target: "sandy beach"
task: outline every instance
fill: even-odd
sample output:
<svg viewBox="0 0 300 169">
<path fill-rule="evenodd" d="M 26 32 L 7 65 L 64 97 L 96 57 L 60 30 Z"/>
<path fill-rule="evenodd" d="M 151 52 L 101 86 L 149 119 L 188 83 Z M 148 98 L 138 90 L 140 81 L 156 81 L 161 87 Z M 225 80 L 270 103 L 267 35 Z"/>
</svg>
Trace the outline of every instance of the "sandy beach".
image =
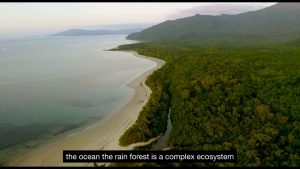
<svg viewBox="0 0 300 169">
<path fill-rule="evenodd" d="M 125 147 L 120 146 L 118 141 L 121 135 L 131 126 L 132 126 L 138 117 L 139 113 L 147 102 L 151 94 L 151 90 L 145 83 L 146 78 L 154 71 L 162 67 L 165 62 L 161 60 L 155 58 L 143 56 L 131 51 L 123 51 L 126 52 L 131 52 L 134 56 L 150 59 L 158 64 L 152 69 L 144 73 L 140 76 L 128 84 L 128 86 L 134 89 L 135 93 L 132 99 L 123 107 L 118 111 L 113 113 L 112 115 L 98 123 L 82 131 L 68 137 L 64 137 L 60 139 L 49 145 L 44 145 L 39 147 L 10 163 L 8 164 L 11 166 L 81 166 L 92 165 L 94 164 L 82 163 L 63 163 L 63 159 L 62 155 L 64 150 L 128 150 L 133 149 L 135 145 L 132 145 Z"/>
</svg>

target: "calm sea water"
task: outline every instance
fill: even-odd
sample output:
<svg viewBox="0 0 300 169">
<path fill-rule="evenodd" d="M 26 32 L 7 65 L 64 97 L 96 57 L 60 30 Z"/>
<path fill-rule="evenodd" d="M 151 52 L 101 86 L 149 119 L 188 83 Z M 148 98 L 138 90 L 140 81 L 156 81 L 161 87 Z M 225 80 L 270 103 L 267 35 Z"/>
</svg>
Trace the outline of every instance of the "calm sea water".
<svg viewBox="0 0 300 169">
<path fill-rule="evenodd" d="M 129 53 L 121 52 L 103 51 L 122 44 L 133 43 L 133 41 L 125 40 L 125 36 L 86 36 L 82 37 L 55 37 L 33 38 L 0 42 L 0 159 L 18 152 L 17 149 L 36 147 L 45 140 L 53 138 L 62 134 L 91 124 L 102 119 L 115 111 L 130 100 L 134 93 L 133 89 L 126 86 L 126 84 L 146 71 L 155 66 L 155 63 L 145 59 L 135 57 Z"/>
</svg>

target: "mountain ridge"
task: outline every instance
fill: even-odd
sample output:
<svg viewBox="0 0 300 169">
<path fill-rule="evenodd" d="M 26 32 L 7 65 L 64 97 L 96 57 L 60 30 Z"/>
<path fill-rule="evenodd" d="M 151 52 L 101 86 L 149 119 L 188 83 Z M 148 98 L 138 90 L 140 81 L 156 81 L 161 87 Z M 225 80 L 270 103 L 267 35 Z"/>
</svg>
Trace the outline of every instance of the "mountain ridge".
<svg viewBox="0 0 300 169">
<path fill-rule="evenodd" d="M 53 36 L 80 36 L 97 35 L 120 35 L 129 34 L 134 32 L 138 32 L 142 30 L 142 28 L 129 28 L 127 29 L 112 30 L 104 29 L 89 30 L 85 29 L 71 29 L 57 33 L 50 35 Z"/>
<path fill-rule="evenodd" d="M 149 41 L 163 41 L 184 40 L 193 39 L 206 41 L 211 40 L 231 41 L 234 40 L 254 40 L 259 41 L 263 40 L 268 41 L 287 41 L 293 39 L 295 35 L 300 35 L 300 19 L 300 3 L 277 3 L 277 4 L 255 11 L 251 11 L 234 15 L 219 15 L 215 16 L 211 15 L 201 15 L 197 14 L 193 16 L 172 20 L 168 20 L 141 31 L 137 33 L 133 33 L 127 36 L 127 39 Z"/>
</svg>

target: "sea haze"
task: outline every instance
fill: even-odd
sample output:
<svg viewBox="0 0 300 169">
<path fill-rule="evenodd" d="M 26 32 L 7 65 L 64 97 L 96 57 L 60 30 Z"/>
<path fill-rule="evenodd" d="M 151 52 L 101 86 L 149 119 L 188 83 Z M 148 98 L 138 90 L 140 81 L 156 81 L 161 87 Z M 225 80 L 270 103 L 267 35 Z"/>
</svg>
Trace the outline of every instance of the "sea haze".
<svg viewBox="0 0 300 169">
<path fill-rule="evenodd" d="M 144 72 L 154 67 L 155 63 L 146 59 L 138 58 L 127 52 L 109 51 L 104 51 L 104 49 L 110 49 L 122 44 L 133 43 L 134 41 L 125 40 L 125 36 L 119 35 L 111 36 L 49 37 L 33 38 L 0 42 L 0 144 L 0 157 L 11 155 L 18 149 L 35 147 L 40 144 L 45 140 L 57 137 L 64 133 L 78 130 L 99 121 L 114 112 L 129 101 L 134 93 L 133 89 L 126 86 L 129 82 L 140 75 Z"/>
</svg>

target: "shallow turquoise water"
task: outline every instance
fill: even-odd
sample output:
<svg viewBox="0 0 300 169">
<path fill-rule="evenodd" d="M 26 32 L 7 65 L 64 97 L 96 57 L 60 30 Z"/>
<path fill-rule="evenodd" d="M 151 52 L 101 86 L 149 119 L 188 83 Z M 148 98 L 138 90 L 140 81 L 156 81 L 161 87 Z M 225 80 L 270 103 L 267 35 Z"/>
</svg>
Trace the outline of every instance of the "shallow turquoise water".
<svg viewBox="0 0 300 169">
<path fill-rule="evenodd" d="M 147 70 L 155 66 L 155 63 L 145 59 L 135 57 L 129 53 L 121 52 L 103 51 L 122 44 L 133 43 L 133 41 L 125 40 L 125 36 L 85 36 L 83 37 L 54 37 L 34 38 L 6 41 L 0 42 L 0 157 L 9 154 L 13 154 L 11 150 L 18 148 L 30 148 L 36 146 L 33 140 L 39 140 L 53 138 L 64 133 L 93 123 L 100 120 L 115 111 L 121 106 L 128 102 L 133 95 L 133 90 L 125 85 Z"/>
</svg>

